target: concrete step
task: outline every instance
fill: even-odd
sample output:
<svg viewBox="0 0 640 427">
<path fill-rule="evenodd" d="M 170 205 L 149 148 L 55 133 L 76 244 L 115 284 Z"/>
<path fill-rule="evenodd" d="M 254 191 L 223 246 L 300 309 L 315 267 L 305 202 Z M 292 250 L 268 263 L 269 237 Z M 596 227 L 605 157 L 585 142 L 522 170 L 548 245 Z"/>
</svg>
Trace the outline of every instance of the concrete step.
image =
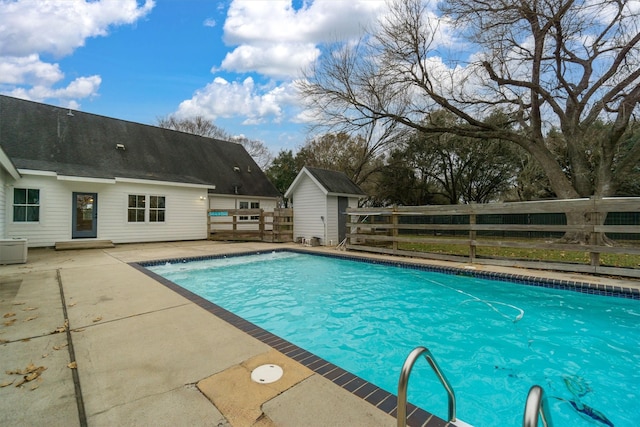
<svg viewBox="0 0 640 427">
<path fill-rule="evenodd" d="M 115 247 L 114 243 L 110 240 L 76 240 L 72 241 L 56 242 L 55 245 L 55 250 L 65 250 L 88 249 L 98 249 L 111 248 Z"/>
</svg>

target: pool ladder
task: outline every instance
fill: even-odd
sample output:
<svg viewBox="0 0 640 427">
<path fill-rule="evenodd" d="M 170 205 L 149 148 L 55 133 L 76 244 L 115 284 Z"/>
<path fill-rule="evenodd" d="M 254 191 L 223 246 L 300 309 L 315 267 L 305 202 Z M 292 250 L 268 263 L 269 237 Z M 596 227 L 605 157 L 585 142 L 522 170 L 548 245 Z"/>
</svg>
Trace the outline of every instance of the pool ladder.
<svg viewBox="0 0 640 427">
<path fill-rule="evenodd" d="M 554 427 L 548 410 L 548 403 L 543 388 L 537 385 L 533 385 L 530 390 L 526 401 L 523 424 L 523 427 L 537 427 L 539 417 L 544 427 Z"/>
<path fill-rule="evenodd" d="M 397 424 L 398 427 L 406 427 L 407 410 L 407 389 L 410 373 L 417 359 L 423 354 L 434 371 L 447 392 L 448 396 L 448 416 L 449 422 L 456 422 L 456 403 L 454 391 L 449 382 L 442 372 L 430 351 L 426 348 L 421 346 L 414 348 L 405 361 L 402 368 L 398 384 Z"/>
<path fill-rule="evenodd" d="M 406 427 L 407 411 L 407 390 L 410 373 L 417 359 L 424 354 L 425 358 L 437 376 L 447 392 L 448 396 L 448 422 L 452 423 L 456 423 L 456 403 L 455 394 L 451 385 L 438 365 L 430 351 L 426 347 L 419 346 L 414 349 L 406 359 L 401 370 L 398 386 L 397 421 L 397 427 Z M 544 427 L 554 427 L 548 409 L 547 399 L 543 389 L 537 385 L 533 385 L 530 390 L 526 401 L 523 422 L 523 427 L 537 427 L 539 416 Z M 461 421 L 460 421 L 462 425 L 469 425 Z"/>
</svg>

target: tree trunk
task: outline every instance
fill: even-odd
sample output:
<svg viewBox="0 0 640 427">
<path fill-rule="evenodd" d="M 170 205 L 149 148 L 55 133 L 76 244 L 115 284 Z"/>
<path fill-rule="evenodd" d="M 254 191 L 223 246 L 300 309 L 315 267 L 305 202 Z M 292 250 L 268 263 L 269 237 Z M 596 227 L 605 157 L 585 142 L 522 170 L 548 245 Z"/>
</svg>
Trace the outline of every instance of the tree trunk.
<svg viewBox="0 0 640 427">
<path fill-rule="evenodd" d="M 585 230 L 579 231 L 567 231 L 564 236 L 560 239 L 560 243 L 568 243 L 584 245 L 594 245 L 613 246 L 614 242 L 603 233 L 597 232 L 593 232 L 593 227 L 599 225 L 603 225 L 606 219 L 606 214 L 599 213 L 592 209 L 566 212 L 567 225 L 572 226 L 585 226 Z"/>
</svg>

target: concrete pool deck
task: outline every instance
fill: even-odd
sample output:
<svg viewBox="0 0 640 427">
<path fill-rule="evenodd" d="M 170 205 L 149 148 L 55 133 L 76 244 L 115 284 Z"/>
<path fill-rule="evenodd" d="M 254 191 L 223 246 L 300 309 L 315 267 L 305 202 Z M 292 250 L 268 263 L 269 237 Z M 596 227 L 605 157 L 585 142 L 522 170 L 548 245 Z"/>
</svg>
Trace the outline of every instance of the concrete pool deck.
<svg viewBox="0 0 640 427">
<path fill-rule="evenodd" d="M 64 251 L 49 249 L 30 249 L 27 264 L 0 266 L 0 343 L 0 411 L 3 425 L 96 426 L 190 425 L 197 426 L 394 426 L 395 418 L 201 308 L 128 264 L 132 262 L 301 247 L 295 244 L 225 243 L 198 241 L 118 245 L 114 248 Z M 474 266 L 478 269 L 640 289 L 639 281 L 486 266 Z M 250 370 L 264 363 L 274 363 L 284 367 L 284 378 L 272 384 L 257 384 L 249 380 Z M 410 261 L 462 268 L 466 264 L 419 260 Z M 333 248 L 304 248 L 313 251 L 336 253 Z M 390 257 L 365 255 L 383 260 Z M 356 252 L 348 252 L 354 256 L 365 256 Z"/>
</svg>

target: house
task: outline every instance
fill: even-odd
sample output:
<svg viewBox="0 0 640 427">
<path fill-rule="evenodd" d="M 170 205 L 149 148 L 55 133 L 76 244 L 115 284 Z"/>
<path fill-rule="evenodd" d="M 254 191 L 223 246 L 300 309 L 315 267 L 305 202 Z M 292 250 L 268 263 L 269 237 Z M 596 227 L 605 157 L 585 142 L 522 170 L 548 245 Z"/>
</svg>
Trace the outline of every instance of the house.
<svg viewBox="0 0 640 427">
<path fill-rule="evenodd" d="M 44 247 L 78 239 L 108 240 L 117 243 L 207 239 L 207 211 L 211 208 L 275 208 L 279 194 L 245 149 L 238 144 L 4 96 L 0 96 L 0 207 L 0 238 L 27 238 L 29 247 Z"/>
<path fill-rule="evenodd" d="M 345 214 L 347 207 L 358 207 L 358 200 L 367 195 L 343 173 L 324 169 L 313 168 L 304 166 L 285 193 L 285 197 L 292 199 L 295 213 L 293 223 L 294 240 L 316 238 L 321 245 L 337 245 L 346 238 L 347 228 L 347 215 Z"/>
</svg>

